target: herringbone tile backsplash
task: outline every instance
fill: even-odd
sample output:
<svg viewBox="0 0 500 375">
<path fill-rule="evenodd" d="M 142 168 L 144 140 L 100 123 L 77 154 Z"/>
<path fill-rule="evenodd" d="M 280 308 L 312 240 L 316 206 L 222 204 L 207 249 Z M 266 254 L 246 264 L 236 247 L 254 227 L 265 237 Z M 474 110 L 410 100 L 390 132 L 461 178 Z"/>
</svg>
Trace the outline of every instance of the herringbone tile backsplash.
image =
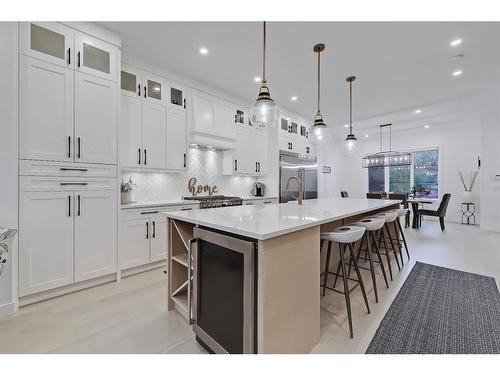
<svg viewBox="0 0 500 375">
<path fill-rule="evenodd" d="M 128 172 L 122 172 L 122 179 L 126 181 L 130 176 L 137 185 L 135 192 L 135 200 L 140 201 L 176 200 L 188 195 L 187 184 L 189 179 L 194 176 L 197 180 L 197 184 L 217 185 L 218 190 L 218 194 L 242 196 L 249 196 L 252 184 L 257 179 L 253 177 L 226 176 L 222 175 L 222 153 L 215 151 L 205 151 L 197 149 L 189 149 L 187 160 L 187 171 L 179 173 Z"/>
</svg>

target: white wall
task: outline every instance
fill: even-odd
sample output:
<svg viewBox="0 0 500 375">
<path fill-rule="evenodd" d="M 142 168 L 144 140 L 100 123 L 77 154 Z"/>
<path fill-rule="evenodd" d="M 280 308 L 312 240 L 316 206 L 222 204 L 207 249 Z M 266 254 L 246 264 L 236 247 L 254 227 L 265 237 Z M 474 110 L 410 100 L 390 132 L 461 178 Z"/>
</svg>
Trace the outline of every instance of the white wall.
<svg viewBox="0 0 500 375">
<path fill-rule="evenodd" d="M 392 150 L 407 151 L 437 147 L 440 151 L 439 177 L 440 189 L 440 197 L 445 193 L 452 193 L 446 219 L 450 221 L 459 222 L 461 218 L 460 204 L 463 200 L 463 189 L 457 172 L 461 170 L 466 180 L 470 180 L 472 171 L 477 170 L 477 159 L 481 152 L 481 127 L 479 123 L 462 126 L 442 125 L 427 129 L 418 129 L 392 133 Z M 334 167 L 337 171 L 336 177 L 337 181 L 332 184 L 335 188 L 334 196 L 340 196 L 340 191 L 345 190 L 349 192 L 350 197 L 365 197 L 368 190 L 368 170 L 361 167 L 361 160 L 364 155 L 379 151 L 379 137 L 372 137 L 368 139 L 363 138 L 359 140 L 358 148 L 354 154 L 347 156 L 341 153 L 335 158 Z M 473 191 L 473 198 L 476 203 L 477 212 L 476 217 L 478 224 L 480 220 L 480 176 L 478 176 Z M 338 151 L 341 147 L 338 141 L 334 146 Z"/>
<path fill-rule="evenodd" d="M 482 229 L 496 231 L 500 231 L 500 180 L 493 180 L 494 176 L 500 174 L 500 96 L 497 94 L 492 96 L 491 102 L 485 104 L 485 109 L 482 120 L 482 136 L 481 140 L 482 152 L 482 162 L 481 173 L 482 177 L 481 190 L 481 225 Z"/>
<path fill-rule="evenodd" d="M 0 187 L 0 226 L 18 229 L 18 210 L 17 185 L 18 179 L 17 158 L 18 152 L 17 147 L 18 143 L 17 138 L 17 42 L 18 25 L 14 22 L 0 22 L 0 174 L 1 178 Z M 15 281 L 16 277 L 14 261 L 17 257 L 17 246 L 15 246 L 10 254 L 6 268 L 0 279 L 0 316 L 13 312 L 15 308 Z"/>
</svg>

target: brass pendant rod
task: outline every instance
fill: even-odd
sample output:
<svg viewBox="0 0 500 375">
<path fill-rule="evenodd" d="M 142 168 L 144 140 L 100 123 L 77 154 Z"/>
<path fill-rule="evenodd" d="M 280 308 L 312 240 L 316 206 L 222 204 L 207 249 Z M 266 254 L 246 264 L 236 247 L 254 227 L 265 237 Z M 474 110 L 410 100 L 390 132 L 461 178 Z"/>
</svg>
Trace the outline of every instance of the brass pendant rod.
<svg viewBox="0 0 500 375">
<path fill-rule="evenodd" d="M 349 102 L 350 106 L 349 113 L 349 135 L 352 135 L 352 81 L 353 80 L 349 81 Z"/>
<path fill-rule="evenodd" d="M 263 73 L 262 82 L 266 82 L 265 74 L 266 74 L 265 68 L 266 58 L 266 21 L 263 21 Z"/>
<path fill-rule="evenodd" d="M 322 52 L 318 51 L 318 61 L 317 66 L 318 64 L 317 73 L 317 113 L 320 113 L 320 53 Z"/>
</svg>

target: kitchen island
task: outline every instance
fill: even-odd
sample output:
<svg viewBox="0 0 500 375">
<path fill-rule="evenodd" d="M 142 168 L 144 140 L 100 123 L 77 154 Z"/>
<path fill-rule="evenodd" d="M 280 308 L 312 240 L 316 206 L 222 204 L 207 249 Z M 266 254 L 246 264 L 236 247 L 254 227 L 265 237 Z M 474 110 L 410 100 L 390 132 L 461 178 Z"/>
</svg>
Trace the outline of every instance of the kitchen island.
<svg viewBox="0 0 500 375">
<path fill-rule="evenodd" d="M 169 284 L 168 307 L 179 311 L 191 322 L 198 341 L 214 352 L 257 353 L 308 353 L 320 340 L 320 232 L 330 230 L 382 211 L 399 207 L 400 201 L 395 200 L 323 198 L 304 201 L 303 206 L 295 203 L 272 204 L 261 206 L 240 206 L 202 210 L 165 212 L 169 223 Z"/>
</svg>

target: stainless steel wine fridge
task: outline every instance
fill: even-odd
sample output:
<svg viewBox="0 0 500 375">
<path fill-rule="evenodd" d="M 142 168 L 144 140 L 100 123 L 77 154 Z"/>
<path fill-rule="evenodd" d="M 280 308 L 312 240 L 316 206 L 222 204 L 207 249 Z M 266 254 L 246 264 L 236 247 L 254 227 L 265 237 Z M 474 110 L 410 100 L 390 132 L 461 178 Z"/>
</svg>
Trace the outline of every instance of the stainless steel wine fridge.
<svg viewBox="0 0 500 375">
<path fill-rule="evenodd" d="M 188 258 L 190 264 L 189 268 L 188 306 L 190 318 L 197 341 L 209 351 L 215 353 L 226 353 L 243 354 L 256 352 L 255 327 L 255 286 L 256 276 L 255 269 L 256 243 L 251 240 L 237 237 L 221 232 L 195 227 L 194 232 L 194 237 L 189 247 L 190 251 Z"/>
</svg>

